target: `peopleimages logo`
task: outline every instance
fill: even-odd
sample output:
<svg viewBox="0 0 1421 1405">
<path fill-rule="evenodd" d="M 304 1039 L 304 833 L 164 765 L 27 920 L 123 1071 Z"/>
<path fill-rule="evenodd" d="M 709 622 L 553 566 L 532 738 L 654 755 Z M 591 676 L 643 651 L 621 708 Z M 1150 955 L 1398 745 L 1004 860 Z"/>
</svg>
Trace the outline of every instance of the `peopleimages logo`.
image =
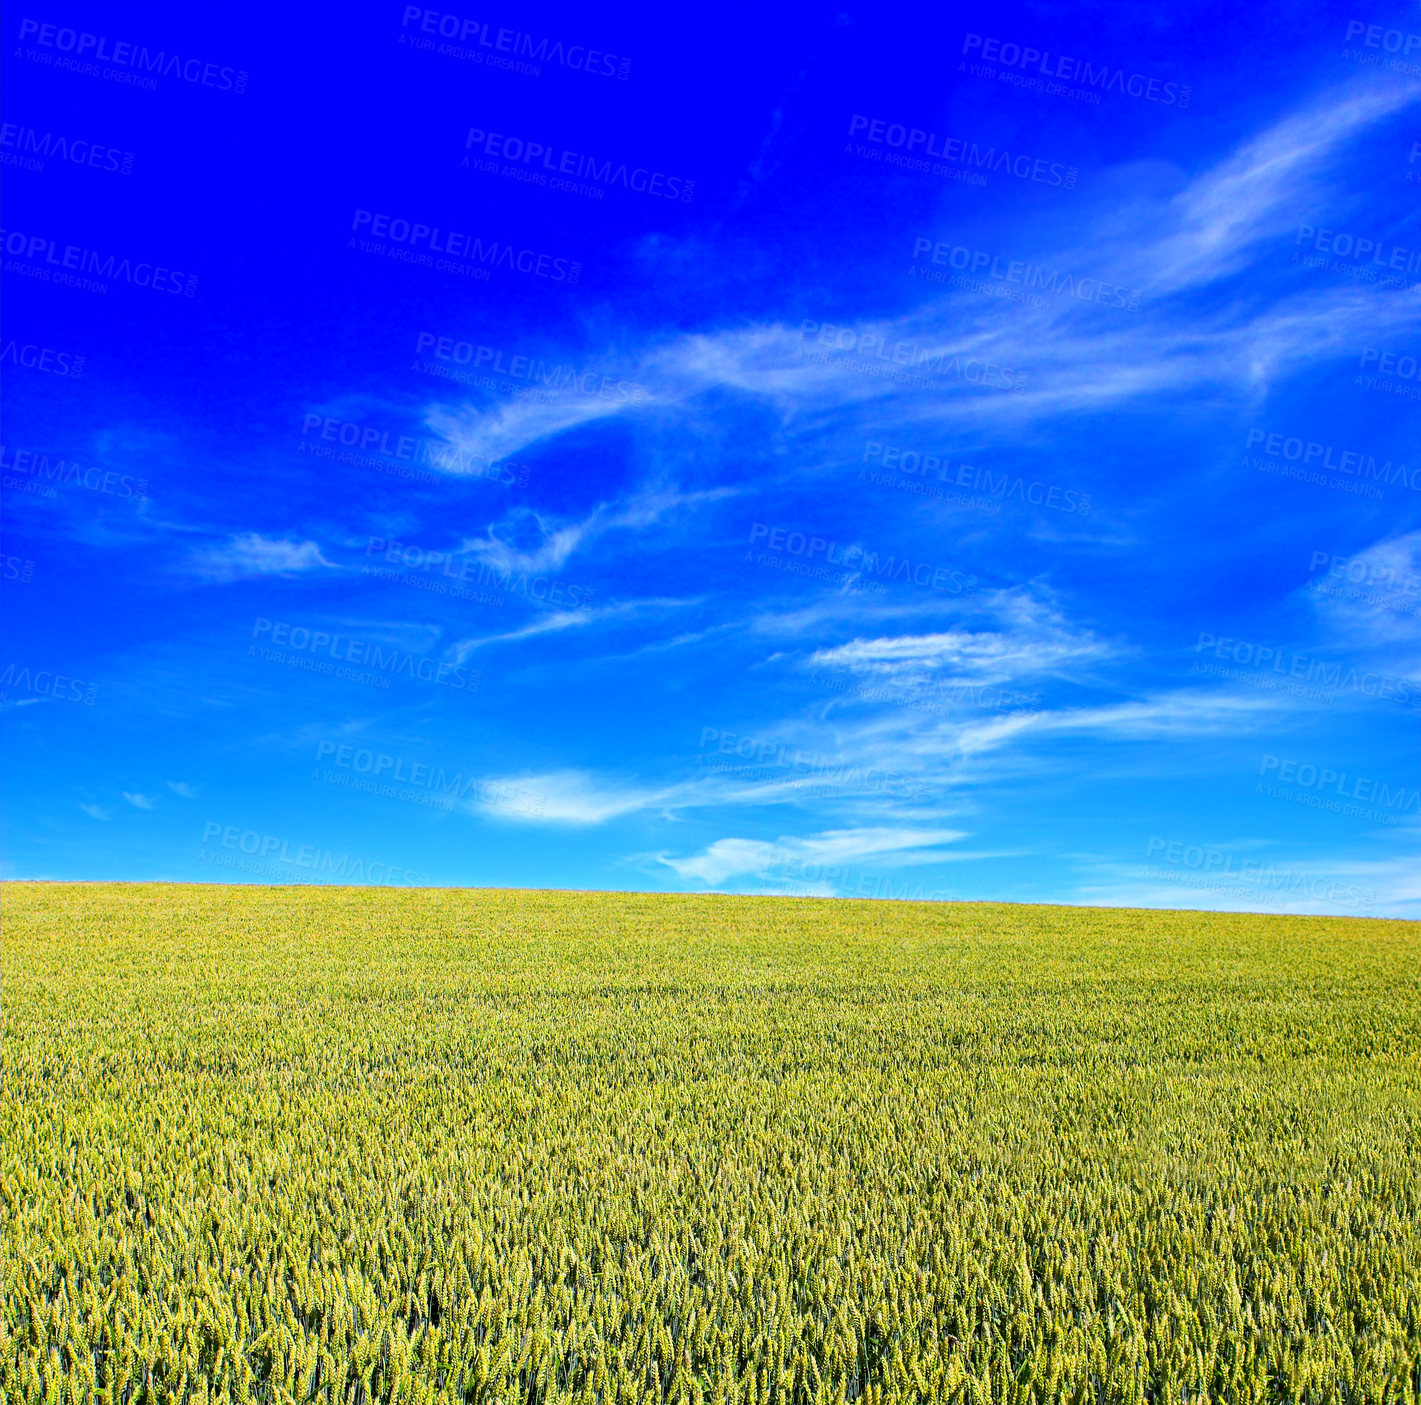
<svg viewBox="0 0 1421 1405">
<path fill-rule="evenodd" d="M 252 639 L 269 638 L 272 645 L 313 654 L 326 653 L 330 659 L 340 663 L 353 663 L 395 676 L 406 674 L 413 678 L 458 690 L 477 691 L 481 675 L 476 671 L 471 674 L 462 667 L 416 656 L 369 642 L 260 617 L 253 622 Z"/>
<path fill-rule="evenodd" d="M 86 357 L 32 343 L 20 343 L 14 339 L 0 343 L 0 367 L 7 362 L 46 373 L 74 379 L 82 378 Z"/>
<path fill-rule="evenodd" d="M 889 900 L 940 901 L 956 896 L 951 890 L 938 889 L 928 892 L 921 882 L 915 884 L 910 877 L 900 877 L 776 852 L 769 855 L 763 881 L 805 896 L 820 896 L 791 886 L 795 884 L 834 888 L 851 896 Z"/>
<path fill-rule="evenodd" d="M 78 461 L 56 456 L 53 461 L 43 452 L 27 449 L 11 449 L 7 463 L 5 446 L 0 444 L 0 470 L 8 474 L 27 475 L 27 480 L 46 496 L 52 495 L 51 486 L 71 486 L 121 497 L 147 498 L 148 481 L 95 466 L 85 467 Z M 18 480 L 5 479 L 5 487 L 18 486 Z"/>
<path fill-rule="evenodd" d="M 1334 472 L 1387 485 L 1401 484 L 1415 491 L 1421 491 L 1421 462 L 1412 470 L 1404 463 L 1393 464 L 1389 459 L 1379 464 L 1375 456 L 1354 450 L 1339 450 L 1335 446 L 1256 428 L 1249 431 L 1246 442 L 1246 449 L 1259 449 L 1270 458 L 1297 464 L 1301 467 Z"/>
<path fill-rule="evenodd" d="M 1083 301 L 1133 310 L 1140 308 L 1141 290 L 1127 288 L 1102 279 L 1067 273 L 1022 260 L 1006 259 L 1004 268 L 1001 256 L 920 236 L 914 238 L 913 259 L 927 254 L 932 264 L 951 268 L 972 278 L 982 277 L 1022 287 L 1025 292 L 1039 289 L 1042 294 L 1061 294 Z"/>
<path fill-rule="evenodd" d="M 930 377 L 949 376 L 980 386 L 1023 393 L 1027 374 L 972 355 L 964 358 L 960 352 L 903 341 L 890 343 L 880 334 L 851 327 L 805 320 L 800 327 L 800 341 L 795 350 L 796 357 L 809 356 L 813 359 L 886 378 L 930 388 Z M 805 346 L 828 349 L 824 352 L 806 352 Z"/>
<path fill-rule="evenodd" d="M 1367 347 L 1361 352 L 1360 367 L 1364 370 L 1371 366 L 1383 375 L 1393 375 L 1402 380 L 1412 380 L 1417 379 L 1421 364 L 1416 356 L 1380 348 Z"/>
<path fill-rule="evenodd" d="M 465 152 L 480 151 L 485 157 L 531 166 L 536 162 L 539 169 L 531 174 L 558 176 L 589 180 L 603 186 L 620 186 L 625 189 L 683 203 L 691 203 L 696 182 L 609 158 L 599 163 L 594 157 L 542 142 L 471 127 L 466 135 Z M 465 154 L 462 165 L 469 166 L 470 156 Z"/>
<path fill-rule="evenodd" d="M 413 256 L 412 261 L 423 262 L 442 271 L 461 271 L 449 261 L 471 260 L 486 273 L 486 267 L 499 267 L 556 281 L 579 282 L 581 262 L 529 249 L 516 249 L 509 244 L 405 218 L 359 208 L 354 211 L 351 229 L 354 235 L 363 232 L 375 239 L 388 240 L 402 252 Z M 448 256 L 436 263 L 435 255 Z"/>
<path fill-rule="evenodd" d="M 91 140 L 72 138 L 50 132 L 40 134 L 33 128 L 14 123 L 2 123 L 0 127 L 0 148 L 11 148 L 14 152 L 0 151 L 0 157 L 7 163 L 14 161 L 30 169 L 43 170 L 44 158 L 52 157 L 71 164 L 127 175 L 133 171 L 134 153 Z"/>
<path fill-rule="evenodd" d="M 1294 245 L 1310 244 L 1315 252 L 1355 260 L 1379 267 L 1408 274 L 1421 273 L 1421 250 L 1388 244 L 1378 238 L 1300 224 Z"/>
<path fill-rule="evenodd" d="M 650 398 L 650 391 L 645 385 L 596 371 L 581 369 L 561 362 L 550 366 L 545 360 L 527 353 L 519 353 L 422 331 L 416 337 L 416 356 L 430 350 L 436 359 L 470 367 L 472 371 L 526 382 L 530 385 L 552 391 L 563 391 L 630 405 L 640 405 Z"/>
<path fill-rule="evenodd" d="M 37 670 L 32 674 L 29 666 L 18 666 L 12 663 L 0 675 L 0 703 L 8 702 L 11 688 L 29 698 L 47 697 L 56 700 L 82 703 L 87 706 L 94 706 L 97 694 L 96 685 L 49 670 Z"/>
<path fill-rule="evenodd" d="M 928 794 L 927 787 L 898 773 L 825 754 L 791 747 L 784 743 L 734 733 L 706 726 L 701 731 L 699 764 L 715 770 L 737 774 L 743 779 L 778 780 L 780 771 L 804 772 L 806 777 L 821 785 L 881 792 L 910 800 L 921 800 Z M 718 762 L 717 756 L 726 756 L 752 764 L 749 768 Z M 707 755 L 708 746 L 715 749 Z"/>
<path fill-rule="evenodd" d="M 241 94 L 246 91 L 248 72 L 193 58 L 183 59 L 180 54 L 159 50 L 155 54 L 146 47 L 129 41 L 112 41 L 107 37 L 26 18 L 20 21 L 19 37 L 22 41 L 28 39 L 42 47 L 96 63 L 106 63 L 133 70 L 140 79 L 145 75 L 174 77 L 190 84 Z M 150 76 L 142 86 L 156 86 Z"/>
<path fill-rule="evenodd" d="M 982 493 L 993 499 L 1015 499 L 1025 504 L 1043 506 L 1068 513 L 1090 514 L 1091 495 L 1038 481 L 1028 481 L 1019 476 L 1014 479 L 1004 469 L 999 478 L 994 478 L 992 472 L 959 462 L 956 467 L 947 459 L 870 441 L 865 446 L 863 462 L 880 461 L 886 469 L 895 469 L 909 475 L 921 473 L 925 479 L 934 475 L 942 482 Z"/>
<path fill-rule="evenodd" d="M 1248 859 L 1235 866 L 1235 855 L 1214 847 L 1153 836 L 1148 840 L 1146 859 L 1170 865 L 1171 869 L 1146 871 L 1147 875 L 1179 881 L 1182 876 L 1189 887 L 1221 888 L 1224 880 L 1231 879 L 1244 886 L 1234 892 L 1255 891 L 1260 899 L 1275 898 L 1329 902 L 1364 910 L 1373 907 L 1379 895 L 1374 891 L 1352 884 Z"/>
<path fill-rule="evenodd" d="M 1403 31 L 1398 29 L 1385 29 L 1380 25 L 1353 19 L 1349 21 L 1344 38 L 1349 42 L 1360 37 L 1365 47 L 1382 50 L 1390 54 L 1408 56 L 1421 52 L 1421 33 Z"/>
<path fill-rule="evenodd" d="M 1085 86 L 1183 109 L 1188 107 L 1192 91 L 1190 86 L 1111 68 L 1107 65 L 1093 66 L 1090 62 L 1060 55 L 1053 57 L 1050 51 L 971 33 L 964 35 L 962 55 L 975 54 L 988 63 L 1038 72 L 1043 78 L 1060 79 Z"/>
<path fill-rule="evenodd" d="M 1421 791 L 1413 788 L 1409 792 L 1404 782 L 1394 787 L 1385 782 L 1319 765 L 1266 754 L 1261 761 L 1259 775 L 1297 786 L 1303 789 L 1331 793 L 1344 800 L 1356 800 L 1403 813 L 1415 811 L 1421 815 Z"/>
<path fill-rule="evenodd" d="M 195 295 L 198 281 L 196 276 L 144 261 L 135 262 L 111 253 L 105 257 L 98 251 L 71 244 L 60 245 L 54 238 L 10 229 L 0 229 L 0 245 L 7 256 L 31 261 L 30 267 L 6 265 L 6 270 L 61 283 L 72 274 L 89 274 L 102 279 L 115 279 L 136 286 L 191 298 Z"/>
<path fill-rule="evenodd" d="M 364 452 L 371 451 L 393 459 L 427 464 L 443 472 L 465 477 L 491 478 L 507 485 L 524 485 L 529 477 L 526 467 L 509 462 L 492 460 L 463 451 L 446 441 L 400 435 L 360 422 L 343 421 L 311 412 L 303 417 L 302 440 L 315 431 L 321 440 Z M 427 481 L 438 481 L 425 475 Z"/>
<path fill-rule="evenodd" d="M 975 142 L 858 114 L 850 117 L 849 136 L 864 133 L 867 141 L 903 151 L 908 157 L 920 152 L 924 156 L 1011 176 L 1018 179 L 1066 189 L 1074 188 L 1078 174 L 1077 167 L 994 146 L 982 147 Z"/>
<path fill-rule="evenodd" d="M 978 577 L 947 567 L 919 561 L 916 565 L 907 557 L 885 556 L 855 543 L 840 551 L 839 544 L 822 536 L 756 523 L 752 525 L 749 541 L 751 545 L 763 540 L 770 550 L 803 557 L 810 563 L 820 554 L 827 565 L 845 567 L 867 578 L 875 576 L 904 581 L 950 594 L 972 595 L 977 589 Z"/>
<path fill-rule="evenodd" d="M 356 777 L 321 775 L 318 769 L 312 777 L 391 798 L 410 798 L 393 789 L 397 782 L 430 792 L 429 796 L 416 796 L 420 803 L 430 802 L 434 808 L 452 808 L 455 801 L 474 799 L 481 803 L 533 815 L 542 814 L 547 797 L 519 787 L 457 772 L 450 779 L 444 768 L 427 762 L 407 762 L 406 758 L 323 739 L 318 744 L 316 760 L 318 764 L 329 757 L 335 766 L 356 773 Z M 368 785 L 360 778 L 371 777 Z"/>
<path fill-rule="evenodd" d="M 1329 578 L 1372 589 L 1382 587 L 1389 591 L 1421 596 L 1421 573 L 1398 569 L 1378 561 L 1357 556 L 1347 557 L 1319 550 L 1311 554 L 1310 572 L 1315 573 L 1325 568 Z"/>
<path fill-rule="evenodd" d="M 1196 654 L 1208 651 L 1215 659 L 1329 688 L 1391 700 L 1410 708 L 1421 708 L 1421 689 L 1407 680 L 1370 671 L 1359 674 L 1355 668 L 1344 669 L 1344 665 L 1290 652 L 1278 646 L 1265 645 L 1201 632 L 1196 643 Z M 1191 672 L 1216 672 L 1196 660 Z"/>
<path fill-rule="evenodd" d="M 585 608 L 591 604 L 595 594 L 591 589 L 544 576 L 530 576 L 528 572 L 509 568 L 501 572 L 495 567 L 466 558 L 459 554 L 423 548 L 417 545 L 371 537 L 367 542 L 366 556 L 379 555 L 390 565 L 421 572 L 436 572 L 452 580 L 490 586 L 499 590 L 570 609 Z"/>
<path fill-rule="evenodd" d="M 538 77 L 538 70 L 525 60 L 556 65 L 593 76 L 628 79 L 632 59 L 583 45 L 565 45 L 561 40 L 537 39 L 527 33 L 504 27 L 494 29 L 486 22 L 416 5 L 406 5 L 403 10 L 401 41 L 423 34 L 458 43 L 438 46 L 456 57 L 477 57 L 482 63 L 498 60 Z M 416 34 L 408 34 L 412 25 Z"/>
<path fill-rule="evenodd" d="M 306 873 L 322 878 L 343 879 L 350 883 L 390 884 L 432 879 L 432 875 L 382 861 L 376 862 L 344 853 L 338 860 L 332 850 L 311 844 L 299 844 L 284 837 L 268 835 L 209 820 L 204 826 L 203 845 L 215 840 L 234 857 L 229 859 L 204 847 L 199 856 L 201 860 L 250 873 L 254 876 L 287 878 L 302 882 Z"/>
</svg>

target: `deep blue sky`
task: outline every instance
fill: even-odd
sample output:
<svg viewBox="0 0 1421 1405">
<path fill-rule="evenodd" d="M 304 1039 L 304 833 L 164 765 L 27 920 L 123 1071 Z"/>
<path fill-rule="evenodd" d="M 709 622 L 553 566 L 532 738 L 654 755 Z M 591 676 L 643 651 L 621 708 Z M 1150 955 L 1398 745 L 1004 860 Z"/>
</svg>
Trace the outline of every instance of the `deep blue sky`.
<svg viewBox="0 0 1421 1405">
<path fill-rule="evenodd" d="M 3 870 L 6 877 L 414 883 L 916 896 L 1421 916 L 1421 4 L 570 6 L 141 7 L 23 1 L 5 19 L 4 179 Z"/>
</svg>

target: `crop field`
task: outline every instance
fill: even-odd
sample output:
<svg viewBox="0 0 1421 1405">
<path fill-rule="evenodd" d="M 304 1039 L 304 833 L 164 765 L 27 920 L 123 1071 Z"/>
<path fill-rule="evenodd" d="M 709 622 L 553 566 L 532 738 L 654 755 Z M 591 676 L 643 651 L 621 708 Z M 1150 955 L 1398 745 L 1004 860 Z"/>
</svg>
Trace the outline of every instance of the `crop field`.
<svg viewBox="0 0 1421 1405">
<path fill-rule="evenodd" d="M 3 1084 L 0 1088 L 0 1398 L 9 1401 L 689 1402 L 1416 1402 L 1421 1372 L 1421 926 L 1401 922 L 989 905 L 495 891 L 11 883 L 3 887 Z"/>
</svg>

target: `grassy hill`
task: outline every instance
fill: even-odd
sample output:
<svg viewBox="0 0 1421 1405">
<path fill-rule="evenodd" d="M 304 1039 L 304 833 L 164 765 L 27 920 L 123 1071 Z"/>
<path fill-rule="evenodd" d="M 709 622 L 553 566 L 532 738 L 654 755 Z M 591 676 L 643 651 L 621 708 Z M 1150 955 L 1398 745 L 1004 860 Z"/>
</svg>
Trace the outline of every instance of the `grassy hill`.
<svg viewBox="0 0 1421 1405">
<path fill-rule="evenodd" d="M 998 1401 L 1412 1401 L 1421 1382 L 1421 925 L 1386 921 L 1012 906 L 500 891 L 6 883 L 0 1091 L 0 1391 L 5 1399 L 597 1402 Z"/>
</svg>

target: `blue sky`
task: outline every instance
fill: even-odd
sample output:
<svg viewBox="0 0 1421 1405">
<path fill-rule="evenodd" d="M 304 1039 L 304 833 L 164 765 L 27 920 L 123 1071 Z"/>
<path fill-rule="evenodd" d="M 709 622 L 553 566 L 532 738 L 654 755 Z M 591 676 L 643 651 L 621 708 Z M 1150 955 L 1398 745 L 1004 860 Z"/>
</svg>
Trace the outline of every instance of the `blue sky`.
<svg viewBox="0 0 1421 1405">
<path fill-rule="evenodd" d="M 1421 917 L 1421 4 L 1351 4 L 616 8 L 362 4 L 326 13 L 26 3 L 6 18 L 2 713 L 5 877 L 520 886 L 945 898 Z"/>
</svg>

